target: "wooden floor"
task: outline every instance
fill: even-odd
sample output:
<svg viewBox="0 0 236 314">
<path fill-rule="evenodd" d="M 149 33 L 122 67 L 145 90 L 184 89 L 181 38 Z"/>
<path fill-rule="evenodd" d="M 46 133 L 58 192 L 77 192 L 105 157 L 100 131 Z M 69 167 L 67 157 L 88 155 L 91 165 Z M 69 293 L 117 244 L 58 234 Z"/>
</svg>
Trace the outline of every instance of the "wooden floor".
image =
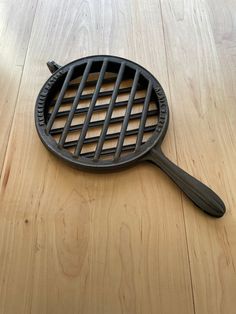
<svg viewBox="0 0 236 314">
<path fill-rule="evenodd" d="M 155 314 L 190 313 L 203 314 L 236 314 L 236 87 L 236 2 L 232 0 L 88 0 L 23 0 L 18 4 L 13 0 L 0 0 L 0 165 L 1 173 L 0 202 L 0 314 L 42 313 L 57 314 L 122 314 Z M 61 64 L 89 55 L 107 53 L 122 56 L 136 61 L 151 71 L 163 85 L 168 97 L 171 113 L 171 122 L 163 147 L 164 151 L 170 159 L 214 189 L 224 199 L 228 213 L 221 219 L 213 219 L 199 211 L 162 172 L 154 166 L 146 163 L 118 173 L 99 175 L 73 170 L 47 152 L 38 138 L 34 124 L 34 103 L 40 88 L 49 75 L 45 62 L 52 59 Z"/>
</svg>

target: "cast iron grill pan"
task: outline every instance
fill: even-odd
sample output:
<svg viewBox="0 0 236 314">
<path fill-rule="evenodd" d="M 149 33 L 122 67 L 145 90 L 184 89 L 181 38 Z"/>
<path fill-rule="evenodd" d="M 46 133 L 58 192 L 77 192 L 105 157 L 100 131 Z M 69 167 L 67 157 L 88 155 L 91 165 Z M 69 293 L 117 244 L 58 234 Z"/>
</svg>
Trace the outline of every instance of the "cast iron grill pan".
<svg viewBox="0 0 236 314">
<path fill-rule="evenodd" d="M 182 170 L 165 157 L 161 149 L 161 145 L 168 127 L 169 114 L 166 96 L 160 84 L 151 73 L 136 63 L 119 57 L 104 55 L 100 56 L 93 56 L 80 59 L 61 67 L 54 62 L 47 62 L 52 75 L 42 87 L 36 102 L 35 115 L 36 128 L 43 143 L 53 153 L 73 166 L 81 169 L 101 171 L 118 169 L 142 160 L 146 160 L 155 164 L 163 170 L 183 191 L 197 206 L 210 215 L 220 218 L 225 212 L 225 206 L 222 200 L 208 187 Z"/>
</svg>

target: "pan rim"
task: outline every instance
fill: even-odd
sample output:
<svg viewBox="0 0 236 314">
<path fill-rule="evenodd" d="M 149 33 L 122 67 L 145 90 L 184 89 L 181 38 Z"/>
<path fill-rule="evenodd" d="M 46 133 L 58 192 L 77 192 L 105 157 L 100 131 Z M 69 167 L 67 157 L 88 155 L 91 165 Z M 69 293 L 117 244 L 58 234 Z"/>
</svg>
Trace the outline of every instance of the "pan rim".
<svg viewBox="0 0 236 314">
<path fill-rule="evenodd" d="M 155 146 L 162 143 L 168 127 L 169 119 L 169 112 L 168 105 L 165 93 L 160 83 L 147 69 L 137 63 L 122 57 L 111 55 L 90 55 L 73 61 L 61 67 L 51 75 L 42 87 L 37 98 L 35 108 L 35 123 L 38 134 L 41 140 L 48 150 L 61 159 L 65 161 L 74 167 L 82 169 L 95 170 L 115 169 L 129 166 L 133 163 L 143 158 Z M 152 84 L 160 105 L 160 117 L 155 130 L 147 142 L 141 145 L 139 150 L 129 153 L 127 156 L 121 157 L 116 161 L 112 160 L 100 160 L 96 162 L 92 159 L 81 156 L 74 158 L 73 155 L 63 148 L 58 148 L 56 141 L 54 140 L 52 136 L 46 133 L 46 125 L 43 116 L 43 112 L 47 95 L 52 86 L 60 76 L 65 74 L 71 66 L 78 66 L 82 64 L 87 60 L 92 59 L 95 61 L 101 61 L 105 58 L 109 58 L 109 61 L 120 62 L 125 61 L 130 68 L 140 69 L 142 75 L 152 81 Z"/>
</svg>

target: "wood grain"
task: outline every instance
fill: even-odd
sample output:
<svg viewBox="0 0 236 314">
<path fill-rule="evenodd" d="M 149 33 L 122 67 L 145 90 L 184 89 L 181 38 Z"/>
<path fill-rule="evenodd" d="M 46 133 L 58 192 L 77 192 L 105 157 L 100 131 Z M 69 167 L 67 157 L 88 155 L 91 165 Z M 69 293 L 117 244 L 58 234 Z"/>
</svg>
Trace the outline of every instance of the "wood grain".
<svg viewBox="0 0 236 314">
<path fill-rule="evenodd" d="M 34 19 L 32 15 L 22 20 L 22 14 L 10 16 L 10 2 L 0 1 L 0 6 L 7 8 L 8 20 L 0 20 L 0 31 L 12 22 L 12 28 L 16 33 L 18 22 L 23 26 L 18 37 L 25 33 L 30 37 L 27 56 L 20 40 L 14 42 L 14 48 L 25 56 L 21 61 L 23 73 L 12 79 L 11 91 L 1 89 L 1 99 L 9 99 L 9 113 L 5 122 L 9 131 L 14 109 L 15 113 L 9 141 L 4 135 L 4 146 L 8 145 L 6 156 L 0 156 L 4 161 L 0 190 L 0 314 L 41 313 L 118 314 L 155 313 L 168 314 L 177 313 L 235 313 L 236 274 L 235 269 L 236 250 L 235 183 L 235 123 L 236 119 L 235 100 L 235 33 L 232 1 L 217 0 L 217 6 L 224 8 L 222 13 L 211 0 L 172 1 L 110 0 L 89 1 L 39 0 Z M 141 64 L 152 72 L 162 84 L 168 96 L 172 118 L 163 149 L 170 158 L 218 192 L 226 202 L 228 212 L 224 218 L 217 220 L 210 218 L 197 209 L 161 171 L 152 165 L 143 163 L 122 172 L 103 174 L 93 174 L 72 169 L 47 152 L 38 138 L 34 124 L 34 103 L 41 86 L 50 75 L 45 63 L 52 58 L 60 64 L 88 55 L 105 53 L 117 55 L 131 59 Z M 5 52 L 5 64 L 11 65 L 15 57 Z M 36 7 L 32 0 L 24 7 L 33 14 Z M 2 32 L 0 38 L 5 42 L 13 42 Z M 19 94 L 16 101 L 12 88 L 16 91 L 20 85 Z"/>
<path fill-rule="evenodd" d="M 19 87 L 22 75 L 28 44 L 30 37 L 37 1 L 33 0 L 29 2 L 24 0 L 20 5 L 16 5 L 15 1 L 0 1 L 0 67 L 1 74 L 0 75 L 0 89 L 1 93 L 0 102 L 0 123 L 1 127 L 0 138 L 0 145 L 1 149 L 0 160 L 0 174 L 1 172 L 3 163 L 8 142 L 11 125 L 13 118 L 15 106 L 17 100 Z"/>
<path fill-rule="evenodd" d="M 234 165 L 236 160 L 235 139 L 233 135 L 235 131 L 235 106 L 231 103 L 235 101 L 235 97 L 230 90 L 235 65 L 225 49 L 224 54 L 219 54 L 219 33 L 223 31 L 225 24 L 214 23 L 215 19 L 222 18 L 222 1 L 217 3 L 209 1 L 209 6 L 203 1 L 188 1 L 181 7 L 178 1 L 162 1 L 162 7 L 170 87 L 174 126 L 176 136 L 178 157 L 179 164 L 216 190 L 225 200 L 227 208 L 227 213 L 223 220 L 212 220 L 194 209 L 191 203 L 183 196 L 183 200 L 192 278 L 195 308 L 196 313 L 235 313 L 235 297 L 236 281 L 235 264 L 236 252 L 235 239 L 236 235 L 235 198 L 234 200 L 236 174 Z M 224 64 L 226 57 L 231 59 L 231 69 Z M 228 37 L 233 41 L 235 46 L 235 38 Z M 231 36 L 236 32 L 232 29 Z M 188 34 L 191 28 L 191 36 Z M 227 81 L 231 81 L 228 87 Z M 227 12 L 232 14 L 233 10 Z M 226 76 L 230 77 L 225 80 Z"/>
</svg>

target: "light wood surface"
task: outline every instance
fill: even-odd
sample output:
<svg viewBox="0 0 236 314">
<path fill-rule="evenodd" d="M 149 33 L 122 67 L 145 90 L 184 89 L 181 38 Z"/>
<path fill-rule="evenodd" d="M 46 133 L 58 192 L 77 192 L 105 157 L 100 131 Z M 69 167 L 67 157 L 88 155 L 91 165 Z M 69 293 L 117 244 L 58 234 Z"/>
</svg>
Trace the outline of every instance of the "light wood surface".
<svg viewBox="0 0 236 314">
<path fill-rule="evenodd" d="M 86 1 L 46 0 L 17 1 L 0 1 L 0 123 L 1 127 L 0 142 L 1 146 L 0 165 L 2 169 L 0 192 L 0 314 L 43 313 L 113 314 L 159 313 L 234 314 L 236 306 L 236 200 L 235 196 L 236 188 L 236 111 L 235 106 L 236 50 L 235 5 L 233 1 L 194 0 L 184 1 L 152 0 Z M 118 173 L 96 174 L 74 170 L 51 155 L 40 142 L 34 126 L 34 103 L 40 88 L 49 75 L 45 62 L 52 59 L 61 64 L 87 55 L 107 53 L 122 56 L 140 63 L 154 74 L 162 84 L 168 97 L 171 114 L 170 124 L 163 148 L 169 158 L 211 187 L 224 199 L 228 213 L 221 219 L 217 220 L 207 216 L 197 209 L 163 173 L 153 165 L 144 163 Z"/>
<path fill-rule="evenodd" d="M 36 6 L 36 1 L 33 0 L 29 2 L 24 0 L 17 6 L 14 0 L 4 1 L 0 0 L 0 89 L 1 93 L 0 98 L 0 126 L 1 124 L 0 141 L 1 150 L 0 159 L 0 172 L 1 172 L 7 146 L 15 108 L 18 97 L 18 93 L 23 71 L 32 27 Z"/>
</svg>

